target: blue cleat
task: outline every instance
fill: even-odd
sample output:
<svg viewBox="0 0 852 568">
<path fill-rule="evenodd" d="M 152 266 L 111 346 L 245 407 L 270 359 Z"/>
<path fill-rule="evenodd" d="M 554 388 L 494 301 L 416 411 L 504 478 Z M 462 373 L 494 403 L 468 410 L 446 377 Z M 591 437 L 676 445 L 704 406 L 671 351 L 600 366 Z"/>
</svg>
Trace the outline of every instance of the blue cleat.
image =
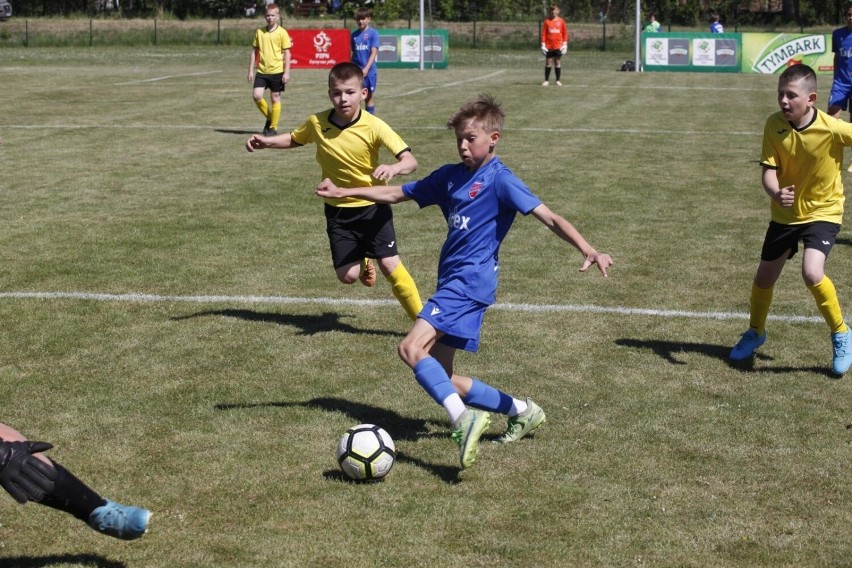
<svg viewBox="0 0 852 568">
<path fill-rule="evenodd" d="M 107 500 L 105 505 L 98 507 L 90 514 L 88 523 L 94 530 L 113 537 L 125 540 L 133 540 L 142 536 L 147 530 L 151 514 L 148 510 L 132 506 L 127 506 Z"/>
<path fill-rule="evenodd" d="M 850 350 L 850 339 L 852 339 L 852 331 L 848 330 L 845 332 L 832 333 L 833 355 L 832 369 L 835 374 L 840 375 L 844 374 L 852 364 L 852 350 Z"/>
<path fill-rule="evenodd" d="M 765 343 L 767 336 L 765 330 L 762 335 L 758 335 L 753 329 L 749 329 L 742 335 L 740 339 L 730 352 L 729 359 L 733 361 L 741 361 L 749 358 L 754 355 L 754 351 Z"/>
</svg>

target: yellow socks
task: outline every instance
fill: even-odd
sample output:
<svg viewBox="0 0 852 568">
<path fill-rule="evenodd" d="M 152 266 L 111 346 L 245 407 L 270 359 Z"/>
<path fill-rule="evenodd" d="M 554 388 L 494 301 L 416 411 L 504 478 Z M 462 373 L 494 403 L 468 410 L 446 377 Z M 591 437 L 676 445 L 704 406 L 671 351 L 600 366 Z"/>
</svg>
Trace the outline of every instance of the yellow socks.
<svg viewBox="0 0 852 568">
<path fill-rule="evenodd" d="M 808 287 L 813 296 L 816 301 L 818 309 L 833 333 L 841 332 L 845 332 L 848 328 L 844 322 L 835 287 L 827 275 L 818 284 Z"/>
<path fill-rule="evenodd" d="M 276 102 L 272 104 L 271 111 L 271 115 L 269 116 L 270 128 L 273 129 L 277 129 L 281 113 L 281 102 Z"/>
<path fill-rule="evenodd" d="M 765 326 L 773 296 L 774 286 L 766 289 L 760 288 L 753 282 L 750 301 L 750 328 L 756 331 L 758 335 L 762 335 L 765 330 Z"/>
<path fill-rule="evenodd" d="M 260 100 L 254 101 L 257 107 L 265 118 L 269 119 L 269 111 L 268 106 L 265 99 L 261 98 Z"/>
<path fill-rule="evenodd" d="M 390 275 L 386 277 L 392 288 L 392 292 L 402 306 L 406 313 L 412 321 L 416 320 L 417 316 L 422 309 L 423 305 L 415 282 L 403 264 L 400 262 Z"/>
</svg>

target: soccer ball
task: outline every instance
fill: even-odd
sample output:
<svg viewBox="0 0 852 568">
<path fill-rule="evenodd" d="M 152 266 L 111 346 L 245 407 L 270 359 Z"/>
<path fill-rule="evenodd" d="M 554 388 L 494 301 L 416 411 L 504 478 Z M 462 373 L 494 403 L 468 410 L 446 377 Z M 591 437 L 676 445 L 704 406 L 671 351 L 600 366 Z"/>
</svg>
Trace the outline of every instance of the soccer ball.
<svg viewBox="0 0 852 568">
<path fill-rule="evenodd" d="M 388 474 L 394 462 L 396 453 L 393 441 L 389 434 L 381 427 L 371 424 L 361 424 L 350 428 L 342 435 L 337 447 L 337 460 L 344 473 L 353 480 L 373 480 L 382 478 Z"/>
</svg>

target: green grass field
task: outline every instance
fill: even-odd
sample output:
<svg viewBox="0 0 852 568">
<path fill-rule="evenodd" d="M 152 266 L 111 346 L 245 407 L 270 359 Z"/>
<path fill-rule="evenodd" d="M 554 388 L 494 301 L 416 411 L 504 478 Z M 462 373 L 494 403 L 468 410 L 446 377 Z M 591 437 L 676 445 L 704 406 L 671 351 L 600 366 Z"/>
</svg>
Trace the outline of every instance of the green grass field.
<svg viewBox="0 0 852 568">
<path fill-rule="evenodd" d="M 615 71 L 631 53 L 570 53 L 561 88 L 542 88 L 542 58 L 535 52 L 454 51 L 447 71 L 382 70 L 377 110 L 413 146 L 422 174 L 457 158 L 453 137 L 443 124 L 462 101 L 484 91 L 501 99 L 509 115 L 498 154 L 541 198 L 616 260 L 609 279 L 577 272 L 582 258 L 533 219 L 520 218 L 503 247 L 501 289 L 484 325 L 481 351 L 457 357 L 457 369 L 542 404 L 549 418 L 537 437 L 504 447 L 485 442 L 475 467 L 460 473 L 445 413 L 418 386 L 394 350 L 410 325 L 383 280 L 373 289 L 340 286 L 331 270 L 320 201 L 311 192 L 319 177 L 311 149 L 248 154 L 244 140 L 263 125 L 246 81 L 247 48 L 31 49 L 9 48 L 0 64 L 0 322 L 0 419 L 57 447 L 49 453 L 106 497 L 153 510 L 151 533 L 131 544 L 104 537 L 67 515 L 0 495 L 0 566 L 36 567 L 354 566 L 852 566 L 850 457 L 852 380 L 831 378 L 829 336 L 793 262 L 778 284 L 767 341 L 750 369 L 729 366 L 726 353 L 747 325 L 748 295 L 769 213 L 757 166 L 763 121 L 775 108 L 775 77 L 719 74 L 628 74 Z M 362 422 L 380 423 L 396 440 L 399 458 L 386 481 L 362 486 L 344 481 L 333 459 L 337 440 L 347 427 Z M 395 207 L 402 257 L 426 297 L 433 291 L 437 256 L 446 229 L 439 210 L 406 203 Z M 296 71 L 284 97 L 283 130 L 327 106 L 324 71 Z M 847 310 L 852 310 L 852 237 L 844 229 L 827 266 Z M 823 77 L 819 106 L 824 108 L 830 82 Z M 487 438 L 497 437 L 505 423 L 497 418 Z"/>
</svg>

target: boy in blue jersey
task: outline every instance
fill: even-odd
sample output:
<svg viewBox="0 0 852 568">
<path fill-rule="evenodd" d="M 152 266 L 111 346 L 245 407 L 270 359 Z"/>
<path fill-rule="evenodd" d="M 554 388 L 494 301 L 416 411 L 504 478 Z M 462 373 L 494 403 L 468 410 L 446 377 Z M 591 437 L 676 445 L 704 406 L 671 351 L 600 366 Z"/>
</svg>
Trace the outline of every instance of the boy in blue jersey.
<svg viewBox="0 0 852 568">
<path fill-rule="evenodd" d="M 497 442 L 514 442 L 532 433 L 545 422 L 545 412 L 531 399 L 522 400 L 502 392 L 476 378 L 453 373 L 453 361 L 457 349 L 477 351 L 479 343 L 480 329 L 486 308 L 495 301 L 499 265 L 498 256 L 500 245 L 518 213 L 531 214 L 561 238 L 579 250 L 584 256 L 581 273 L 596 263 L 605 277 L 612 262 L 610 255 L 596 251 L 566 219 L 552 212 L 496 157 L 495 148 L 500 139 L 504 116 L 501 106 L 491 96 L 483 95 L 461 106 L 446 124 L 455 131 L 457 147 L 462 163 L 445 165 L 423 179 L 400 186 L 343 189 L 324 179 L 315 192 L 323 198 L 365 196 L 376 202 L 393 204 L 412 199 L 421 207 L 438 204 L 447 220 L 448 233 L 440 255 L 436 292 L 424 306 L 411 330 L 398 346 L 398 354 L 414 372 L 415 378 L 433 399 L 444 407 L 454 425 L 453 439 L 459 444 L 461 468 L 467 468 L 475 462 L 480 437 L 490 425 L 489 411 L 508 415 L 508 427 Z"/>
<path fill-rule="evenodd" d="M 840 118 L 841 111 L 847 110 L 850 97 L 852 97 L 852 3 L 846 5 L 845 14 L 847 25 L 832 32 L 832 51 L 834 55 L 834 77 L 829 99 L 827 112 L 834 118 Z M 850 113 L 850 119 L 852 119 L 852 107 L 849 107 Z"/>
<path fill-rule="evenodd" d="M 377 85 L 377 67 L 376 62 L 379 46 L 379 32 L 370 26 L 372 16 L 369 8 L 362 7 L 356 11 L 355 18 L 358 28 L 351 36 L 351 42 L 352 62 L 361 67 L 364 75 L 364 86 L 367 90 L 367 96 L 365 100 L 365 108 L 370 114 L 375 114 L 375 93 Z"/>
</svg>

